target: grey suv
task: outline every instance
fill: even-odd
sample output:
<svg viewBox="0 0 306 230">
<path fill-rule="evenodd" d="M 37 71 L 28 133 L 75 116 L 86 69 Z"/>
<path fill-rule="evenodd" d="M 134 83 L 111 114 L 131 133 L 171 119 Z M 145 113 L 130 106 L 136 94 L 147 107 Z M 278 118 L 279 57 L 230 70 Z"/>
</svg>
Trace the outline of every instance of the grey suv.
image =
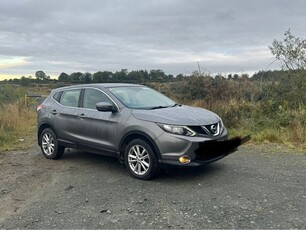
<svg viewBox="0 0 306 230">
<path fill-rule="evenodd" d="M 218 160 L 232 152 L 242 143 L 241 139 L 227 140 L 227 131 L 219 116 L 205 109 L 176 104 L 175 102 L 157 91 L 142 85 L 130 84 L 111 84 L 95 84 L 77 85 L 55 89 L 37 109 L 38 115 L 38 142 L 45 157 L 51 159 L 57 159 L 61 157 L 66 147 L 76 148 L 92 152 L 118 157 L 120 161 L 125 164 L 129 172 L 135 177 L 141 179 L 150 179 L 158 173 L 160 167 L 173 166 L 198 166 Z"/>
</svg>

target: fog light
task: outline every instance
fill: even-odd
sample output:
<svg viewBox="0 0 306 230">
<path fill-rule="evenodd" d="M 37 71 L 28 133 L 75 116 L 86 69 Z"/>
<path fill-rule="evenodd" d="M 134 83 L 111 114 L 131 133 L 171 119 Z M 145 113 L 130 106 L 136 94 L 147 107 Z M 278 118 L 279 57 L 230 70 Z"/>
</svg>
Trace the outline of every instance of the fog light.
<svg viewBox="0 0 306 230">
<path fill-rule="evenodd" d="M 189 156 L 185 155 L 183 157 L 182 155 L 179 159 L 180 163 L 185 164 L 191 163 L 190 162 L 191 160 Z"/>
</svg>

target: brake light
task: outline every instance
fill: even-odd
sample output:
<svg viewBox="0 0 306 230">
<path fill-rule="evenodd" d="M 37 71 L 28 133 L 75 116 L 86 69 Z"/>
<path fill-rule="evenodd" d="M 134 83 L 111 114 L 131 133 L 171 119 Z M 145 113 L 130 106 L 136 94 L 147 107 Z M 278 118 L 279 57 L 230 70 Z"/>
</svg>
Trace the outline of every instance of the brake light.
<svg viewBox="0 0 306 230">
<path fill-rule="evenodd" d="M 41 103 L 40 105 L 38 105 L 36 110 L 38 111 L 44 107 Z"/>
</svg>

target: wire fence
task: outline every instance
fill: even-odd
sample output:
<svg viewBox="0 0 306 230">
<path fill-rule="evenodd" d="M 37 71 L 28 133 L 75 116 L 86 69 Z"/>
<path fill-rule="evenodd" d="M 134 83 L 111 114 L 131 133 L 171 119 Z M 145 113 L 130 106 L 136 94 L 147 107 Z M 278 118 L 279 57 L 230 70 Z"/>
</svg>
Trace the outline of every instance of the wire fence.
<svg viewBox="0 0 306 230">
<path fill-rule="evenodd" d="M 38 105 L 40 105 L 47 97 L 47 95 L 31 94 L 25 94 L 24 98 L 24 102 L 26 106 L 27 107 L 31 109 L 36 109 Z"/>
</svg>

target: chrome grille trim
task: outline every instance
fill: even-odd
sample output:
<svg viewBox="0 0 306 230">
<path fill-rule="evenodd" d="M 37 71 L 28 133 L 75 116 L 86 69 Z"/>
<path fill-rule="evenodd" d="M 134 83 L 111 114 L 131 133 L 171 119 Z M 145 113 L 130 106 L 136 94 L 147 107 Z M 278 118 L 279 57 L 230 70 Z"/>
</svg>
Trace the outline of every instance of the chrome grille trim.
<svg viewBox="0 0 306 230">
<path fill-rule="evenodd" d="M 211 136 L 216 136 L 220 135 L 221 128 L 220 126 L 220 122 L 219 122 L 217 123 L 216 123 L 208 125 L 201 126 L 203 130 Z"/>
</svg>

